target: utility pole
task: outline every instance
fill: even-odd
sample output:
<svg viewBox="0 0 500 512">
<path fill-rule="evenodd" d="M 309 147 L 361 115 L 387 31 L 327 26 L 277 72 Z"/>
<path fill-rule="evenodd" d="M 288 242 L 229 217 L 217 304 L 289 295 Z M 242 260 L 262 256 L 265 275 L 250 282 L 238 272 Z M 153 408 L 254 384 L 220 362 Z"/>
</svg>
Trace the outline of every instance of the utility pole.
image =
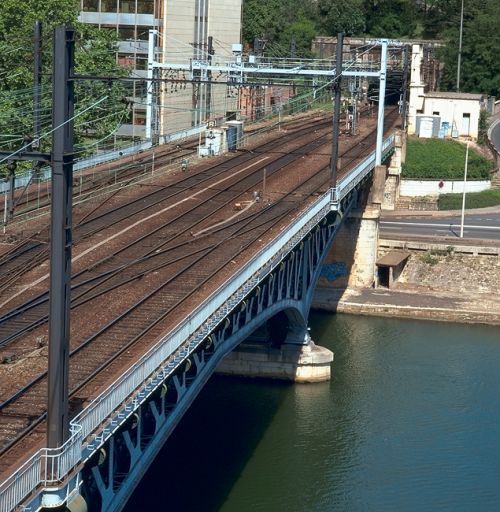
<svg viewBox="0 0 500 512">
<path fill-rule="evenodd" d="M 460 90 L 460 78 L 462 46 L 463 25 L 464 5 L 464 0 L 462 0 L 461 5 L 460 29 L 459 34 L 459 46 L 458 53 L 457 72 L 457 76 L 456 91 L 459 92 Z"/>
<path fill-rule="evenodd" d="M 336 55 L 336 59 L 334 91 L 335 92 L 334 103 L 333 128 L 332 151 L 330 165 L 330 187 L 335 188 L 337 184 L 338 160 L 338 143 L 340 123 L 341 88 L 342 72 L 343 46 L 343 33 L 337 33 Z"/>
<path fill-rule="evenodd" d="M 463 238 L 464 230 L 465 205 L 466 201 L 466 189 L 467 181 L 468 161 L 469 145 L 469 141 L 467 140 L 465 161 L 464 168 L 463 192 L 462 203 L 461 215 L 460 234 L 460 238 Z"/>
<path fill-rule="evenodd" d="M 157 129 L 157 113 L 154 104 L 157 98 L 156 93 L 155 95 L 157 81 L 154 80 L 157 69 L 153 67 L 153 62 L 155 58 L 155 49 L 157 45 L 157 38 L 158 34 L 157 30 L 149 30 L 148 49 L 148 62 L 147 81 L 146 104 L 146 117 L 145 136 L 147 140 L 151 140 L 152 144 L 156 141 L 152 140 L 158 136 Z"/>
<path fill-rule="evenodd" d="M 211 114 L 212 85 L 211 82 L 212 77 L 212 73 L 210 69 L 207 72 L 207 84 L 205 102 L 206 106 L 205 111 L 206 109 L 205 117 L 207 122 L 210 120 Z M 215 53 L 213 46 L 213 37 L 209 35 L 208 40 L 208 54 L 207 58 L 209 66 L 212 64 L 212 58 Z"/>
<path fill-rule="evenodd" d="M 403 68 L 403 78 L 401 100 L 401 120 L 402 130 L 406 130 L 407 116 L 407 95 L 408 81 L 409 59 L 409 48 L 406 44 L 403 49 L 403 59 L 404 63 Z"/>
<path fill-rule="evenodd" d="M 384 38 L 381 42 L 381 64 L 379 82 L 379 94 L 378 117 L 377 127 L 376 148 L 376 158 L 375 165 L 378 166 L 382 164 L 382 148 L 384 128 L 384 119 L 385 97 L 386 83 L 387 61 L 388 40 Z"/>
<path fill-rule="evenodd" d="M 52 183 L 52 202 L 51 225 L 49 317 L 48 403 L 47 416 L 47 447 L 52 448 L 62 446 L 69 436 L 68 396 L 71 276 L 72 212 L 73 137 L 74 91 L 73 75 L 74 67 L 74 30 L 61 26 L 55 29 L 54 39 L 53 86 Z"/>
</svg>

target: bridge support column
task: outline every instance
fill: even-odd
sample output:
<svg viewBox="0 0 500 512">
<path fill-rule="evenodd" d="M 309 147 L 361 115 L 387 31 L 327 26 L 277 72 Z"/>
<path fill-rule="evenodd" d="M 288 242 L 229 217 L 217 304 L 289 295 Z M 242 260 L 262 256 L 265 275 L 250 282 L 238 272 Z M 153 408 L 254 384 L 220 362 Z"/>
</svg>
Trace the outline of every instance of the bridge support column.
<svg viewBox="0 0 500 512">
<path fill-rule="evenodd" d="M 285 343 L 280 348 L 274 348 L 270 344 L 245 342 L 240 345 L 223 359 L 217 367 L 217 374 L 246 377 L 274 379 L 290 381 L 301 383 L 310 383 L 328 381 L 331 377 L 331 364 L 333 360 L 333 353 L 326 348 L 318 346 L 309 338 L 306 344 Z"/>
<path fill-rule="evenodd" d="M 399 197 L 400 177 L 401 176 L 402 164 L 405 160 L 406 154 L 406 133 L 399 131 L 395 135 L 394 152 L 391 158 L 387 173 L 383 198 L 381 207 L 385 210 L 394 210 Z"/>
</svg>

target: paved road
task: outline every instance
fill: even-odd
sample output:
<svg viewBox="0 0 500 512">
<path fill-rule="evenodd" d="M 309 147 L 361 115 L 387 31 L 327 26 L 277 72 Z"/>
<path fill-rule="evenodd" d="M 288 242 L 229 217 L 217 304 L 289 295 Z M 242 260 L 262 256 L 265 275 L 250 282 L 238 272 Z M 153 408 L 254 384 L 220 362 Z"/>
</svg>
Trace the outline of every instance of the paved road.
<svg viewBox="0 0 500 512">
<path fill-rule="evenodd" d="M 424 218 L 416 218 L 394 217 L 386 218 L 382 217 L 380 224 L 380 233 L 382 237 L 389 237 L 394 234 L 399 237 L 407 235 L 411 237 L 412 235 L 423 236 L 459 237 L 460 231 L 460 215 L 452 215 L 454 216 L 434 218 L 430 217 Z M 491 239 L 500 240 L 500 213 L 470 214 L 465 213 L 464 233 L 464 238 Z"/>
<path fill-rule="evenodd" d="M 497 123 L 493 129 L 491 133 L 491 141 L 494 146 L 495 147 L 498 154 L 500 154 L 500 123 Z"/>
</svg>

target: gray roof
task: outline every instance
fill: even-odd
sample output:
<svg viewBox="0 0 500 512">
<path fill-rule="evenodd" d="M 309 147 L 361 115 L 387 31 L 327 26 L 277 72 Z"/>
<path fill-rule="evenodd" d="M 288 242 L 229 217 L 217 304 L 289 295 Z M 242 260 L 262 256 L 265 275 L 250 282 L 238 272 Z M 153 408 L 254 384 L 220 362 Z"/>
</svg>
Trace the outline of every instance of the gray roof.
<svg viewBox="0 0 500 512">
<path fill-rule="evenodd" d="M 433 91 L 435 92 L 429 92 L 425 94 L 425 97 L 432 98 L 438 98 L 457 99 L 470 100 L 481 101 L 484 97 L 484 95 L 480 94 L 467 93 L 459 92 Z"/>
</svg>

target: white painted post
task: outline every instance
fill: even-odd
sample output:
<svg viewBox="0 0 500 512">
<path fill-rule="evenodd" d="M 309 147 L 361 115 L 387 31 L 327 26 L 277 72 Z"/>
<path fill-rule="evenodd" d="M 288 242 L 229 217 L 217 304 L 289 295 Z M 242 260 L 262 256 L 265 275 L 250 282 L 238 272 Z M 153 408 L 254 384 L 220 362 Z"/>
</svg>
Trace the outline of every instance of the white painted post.
<svg viewBox="0 0 500 512">
<path fill-rule="evenodd" d="M 153 78 L 154 60 L 156 43 L 157 31 L 155 30 L 149 30 L 148 60 L 147 83 L 146 112 L 146 122 L 145 133 L 147 141 L 152 139 L 153 111 Z"/>
<path fill-rule="evenodd" d="M 463 195 L 462 202 L 461 223 L 460 232 L 460 238 L 463 238 L 464 226 L 465 206 L 467 177 L 468 163 L 469 141 L 467 141 L 466 150 L 465 164 L 464 169 Z"/>
<path fill-rule="evenodd" d="M 378 166 L 382 164 L 382 149 L 384 126 L 384 118 L 385 98 L 386 82 L 387 60 L 388 39 L 383 39 L 381 42 L 381 62 L 379 80 L 379 94 L 378 117 L 377 129 L 376 148 L 376 158 L 375 165 Z"/>
</svg>

